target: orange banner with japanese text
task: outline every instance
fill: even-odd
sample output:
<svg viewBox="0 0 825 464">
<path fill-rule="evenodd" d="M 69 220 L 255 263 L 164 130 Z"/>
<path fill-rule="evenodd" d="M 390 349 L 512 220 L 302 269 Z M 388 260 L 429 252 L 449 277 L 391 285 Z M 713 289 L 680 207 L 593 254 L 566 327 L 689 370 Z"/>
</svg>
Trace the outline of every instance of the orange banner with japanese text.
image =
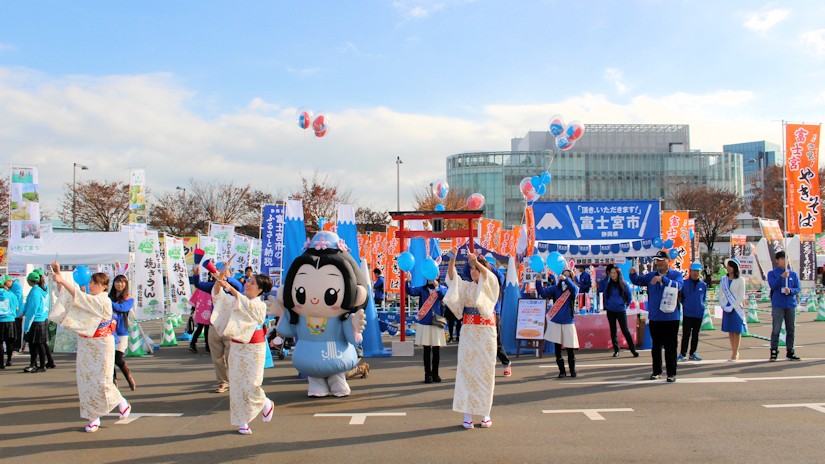
<svg viewBox="0 0 825 464">
<path fill-rule="evenodd" d="M 822 232 L 822 222 L 821 206 L 818 152 L 819 148 L 820 125 L 785 123 L 785 180 L 787 212 L 787 221 L 786 228 L 787 232 L 795 234 L 816 234 Z"/>
<path fill-rule="evenodd" d="M 386 252 L 385 275 L 385 293 L 400 293 L 400 270 L 397 263 L 397 256 L 401 253 L 400 248 L 400 241 L 396 236 L 399 227 L 387 227 L 385 248 Z"/>
<path fill-rule="evenodd" d="M 500 247 L 502 223 L 500 221 L 492 219 L 483 219 L 479 221 L 479 241 L 482 247 L 499 253 Z"/>
<path fill-rule="evenodd" d="M 671 267 L 676 270 L 683 271 L 688 270 L 691 262 L 691 257 L 689 215 L 689 211 L 662 211 L 661 216 L 661 228 L 663 241 L 672 240 L 673 244 L 670 250 L 676 250 L 677 256 L 671 259 Z"/>
</svg>

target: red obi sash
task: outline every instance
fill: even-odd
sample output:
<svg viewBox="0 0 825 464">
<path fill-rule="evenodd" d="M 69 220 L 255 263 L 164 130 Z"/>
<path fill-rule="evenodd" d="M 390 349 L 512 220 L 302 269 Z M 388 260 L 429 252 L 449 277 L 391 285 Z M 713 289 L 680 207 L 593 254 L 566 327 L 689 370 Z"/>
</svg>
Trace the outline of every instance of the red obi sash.
<svg viewBox="0 0 825 464">
<path fill-rule="evenodd" d="M 463 317 L 463 324 L 468 325 L 466 324 L 473 325 L 483 325 L 496 326 L 495 316 L 489 319 L 484 319 L 479 315 L 465 314 Z"/>
<path fill-rule="evenodd" d="M 85 338 L 103 338 L 111 335 L 115 332 L 116 326 L 116 322 L 114 319 L 107 325 L 103 326 L 99 326 L 95 333 L 91 337 L 80 335 L 80 337 Z"/>
<path fill-rule="evenodd" d="M 244 344 L 248 344 L 261 343 L 265 342 L 266 336 L 266 331 L 264 328 L 255 330 L 251 338 L 247 343 L 233 339 L 232 340 L 233 343 Z"/>
</svg>

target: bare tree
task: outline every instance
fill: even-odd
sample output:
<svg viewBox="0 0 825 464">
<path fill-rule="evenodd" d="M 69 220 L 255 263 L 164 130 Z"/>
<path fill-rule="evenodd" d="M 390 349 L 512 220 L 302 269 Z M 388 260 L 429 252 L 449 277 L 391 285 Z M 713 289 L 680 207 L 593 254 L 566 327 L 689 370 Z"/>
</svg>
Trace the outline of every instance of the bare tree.
<svg viewBox="0 0 825 464">
<path fill-rule="evenodd" d="M 319 180 L 319 174 L 316 170 L 310 180 L 301 174 L 301 188 L 290 195 L 291 199 L 302 200 L 307 231 L 310 234 L 319 231 L 318 219 L 323 218 L 333 220 L 337 213 L 337 204 L 351 204 L 351 193 L 347 191 L 342 191 L 338 184 L 330 181 L 328 175 Z"/>
<path fill-rule="evenodd" d="M 703 186 L 701 187 L 687 187 L 682 189 L 675 194 L 672 200 L 676 209 L 689 210 L 692 218 L 696 219 L 697 232 L 701 242 L 705 244 L 711 253 L 714 249 L 714 245 L 719 235 L 731 232 L 736 228 L 736 216 L 746 210 L 743 198 L 736 194 L 724 189 Z"/>
<path fill-rule="evenodd" d="M 384 232 L 390 223 L 391 219 L 387 211 L 377 211 L 367 207 L 358 207 L 355 214 L 357 227 L 359 233 L 376 232 Z"/>
<path fill-rule="evenodd" d="M 190 179 L 187 191 L 191 191 L 191 197 L 187 197 L 187 211 L 196 212 L 206 225 L 210 223 L 233 224 L 240 228 L 238 232 L 257 237 L 259 234 L 261 205 L 274 202 L 274 198 L 271 194 L 255 189 L 250 185 L 237 186 L 232 182 L 223 184 L 216 181 L 208 182 L 200 182 Z"/>
<path fill-rule="evenodd" d="M 152 203 L 152 213 L 149 217 L 149 225 L 161 232 L 165 232 L 178 237 L 195 236 L 205 231 L 208 226 L 205 216 L 201 211 L 191 207 L 191 197 L 187 198 L 179 189 L 174 191 L 161 193 Z"/>
<path fill-rule="evenodd" d="M 85 225 L 93 230 L 110 231 L 115 231 L 119 229 L 119 225 L 127 221 L 129 214 L 129 184 L 121 181 L 101 181 L 92 180 L 77 182 L 76 187 L 76 221 Z M 71 223 L 73 216 L 73 183 L 66 183 L 58 214 L 59 218 L 66 223 Z"/>
<path fill-rule="evenodd" d="M 445 210 L 450 211 L 456 211 L 465 209 L 467 200 L 467 194 L 451 188 L 444 199 L 439 198 L 432 192 L 432 184 L 428 184 L 423 186 L 414 193 L 414 210 L 419 211 L 434 211 L 437 205 L 442 204 Z M 449 220 L 444 223 L 444 230 L 467 229 L 466 221 L 462 220 Z"/>
</svg>

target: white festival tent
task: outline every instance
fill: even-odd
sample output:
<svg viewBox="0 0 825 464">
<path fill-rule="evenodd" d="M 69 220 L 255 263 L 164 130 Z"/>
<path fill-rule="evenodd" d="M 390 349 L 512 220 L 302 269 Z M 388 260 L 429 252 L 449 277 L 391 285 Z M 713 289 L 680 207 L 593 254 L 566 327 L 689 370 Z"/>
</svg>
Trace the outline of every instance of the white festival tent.
<svg viewBox="0 0 825 464">
<path fill-rule="evenodd" d="M 83 265 L 113 264 L 117 261 L 124 263 L 129 263 L 129 234 L 127 230 L 122 232 L 93 232 L 71 233 L 48 233 L 42 235 L 42 243 L 39 251 L 34 252 L 10 253 L 8 257 L 8 263 L 22 265 L 28 264 L 37 265 L 49 264 L 56 260 L 62 264 Z"/>
</svg>

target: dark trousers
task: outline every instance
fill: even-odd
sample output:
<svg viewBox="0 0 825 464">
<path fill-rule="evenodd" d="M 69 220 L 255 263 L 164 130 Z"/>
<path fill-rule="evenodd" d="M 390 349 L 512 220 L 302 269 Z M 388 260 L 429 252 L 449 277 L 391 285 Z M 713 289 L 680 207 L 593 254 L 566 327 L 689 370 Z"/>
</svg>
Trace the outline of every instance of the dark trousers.
<svg viewBox="0 0 825 464">
<path fill-rule="evenodd" d="M 197 323 L 197 327 L 194 332 L 192 336 L 192 341 L 191 339 L 190 345 L 194 347 L 196 344 L 198 338 L 203 331 L 203 337 L 205 346 L 206 346 L 208 350 L 208 336 L 210 325 L 198 324 Z"/>
<path fill-rule="evenodd" d="M 439 377 L 438 371 L 440 360 L 440 347 L 436 346 L 424 346 L 423 354 L 423 358 L 425 370 L 425 376 Z"/>
<path fill-rule="evenodd" d="M 771 351 L 778 351 L 778 344 L 783 321 L 786 329 L 786 352 L 789 354 L 794 354 L 795 330 L 796 309 L 772 308 L 772 330 L 770 344 Z"/>
<path fill-rule="evenodd" d="M 652 351 L 651 349 L 653 375 L 661 375 L 662 371 L 662 349 L 664 347 L 666 368 L 667 376 L 675 376 L 677 372 L 677 348 L 679 321 L 675 320 L 673 321 L 650 321 L 649 326 L 652 342 Z"/>
<path fill-rule="evenodd" d="M 505 365 L 507 365 L 511 362 L 504 349 L 503 348 L 501 338 L 501 323 L 500 316 L 499 314 L 496 315 L 497 343 L 497 356 L 500 361 Z"/>
<path fill-rule="evenodd" d="M 690 342 L 690 348 L 689 355 L 694 355 L 697 349 L 699 337 L 699 333 L 701 329 L 702 322 L 702 318 L 689 317 L 683 316 L 682 333 L 682 337 L 680 350 L 680 354 L 684 356 L 688 354 L 688 342 Z"/>
<path fill-rule="evenodd" d="M 24 335 L 23 328 L 23 319 L 24 318 L 20 317 L 15 319 L 15 334 L 17 334 L 17 338 L 14 340 L 13 347 L 14 350 L 20 352 L 22 349 L 23 339 Z"/>
<path fill-rule="evenodd" d="M 612 344 L 615 352 L 620 351 L 616 324 L 618 322 L 620 329 L 626 340 L 630 351 L 635 353 L 635 346 L 627 324 L 627 316 L 625 312 L 611 311 L 606 311 L 608 323 L 609 324 Z"/>
</svg>

